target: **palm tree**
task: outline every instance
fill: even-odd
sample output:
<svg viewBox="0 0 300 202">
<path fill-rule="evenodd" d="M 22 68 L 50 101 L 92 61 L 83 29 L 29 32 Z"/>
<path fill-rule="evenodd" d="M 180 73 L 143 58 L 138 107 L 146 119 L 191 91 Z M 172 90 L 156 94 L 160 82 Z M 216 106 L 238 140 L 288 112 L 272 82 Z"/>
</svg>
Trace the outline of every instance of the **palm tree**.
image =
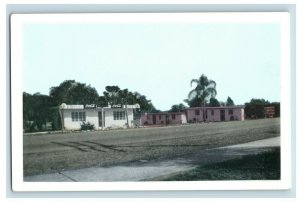
<svg viewBox="0 0 300 202">
<path fill-rule="evenodd" d="M 198 78 L 200 79 L 192 79 L 191 82 L 191 87 L 195 82 L 196 86 L 193 90 L 189 92 L 188 97 L 189 98 L 185 101 L 189 104 L 195 104 L 195 99 L 197 102 L 197 106 L 202 105 L 203 109 L 203 118 L 204 122 L 205 120 L 204 110 L 206 101 L 210 99 L 211 98 L 215 98 L 216 94 L 217 94 L 216 87 L 216 82 L 212 80 L 210 80 L 203 74 Z"/>
</svg>

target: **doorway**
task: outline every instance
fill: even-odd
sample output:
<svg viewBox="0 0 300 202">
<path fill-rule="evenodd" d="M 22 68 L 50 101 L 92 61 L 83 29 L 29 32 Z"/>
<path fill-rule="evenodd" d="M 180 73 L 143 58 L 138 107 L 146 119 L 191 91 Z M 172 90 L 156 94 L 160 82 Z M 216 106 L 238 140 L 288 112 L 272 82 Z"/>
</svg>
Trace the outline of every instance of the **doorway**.
<svg viewBox="0 0 300 202">
<path fill-rule="evenodd" d="M 99 122 L 98 120 L 99 127 L 104 127 L 105 125 L 103 118 L 106 119 L 104 118 L 105 116 L 105 112 L 103 112 L 103 116 L 101 111 L 98 112 L 98 113 L 98 118 Z"/>
<path fill-rule="evenodd" d="M 225 110 L 220 110 L 220 117 L 221 121 L 225 121 Z"/>
<path fill-rule="evenodd" d="M 153 125 L 157 124 L 156 123 L 156 115 L 152 115 Z"/>
</svg>

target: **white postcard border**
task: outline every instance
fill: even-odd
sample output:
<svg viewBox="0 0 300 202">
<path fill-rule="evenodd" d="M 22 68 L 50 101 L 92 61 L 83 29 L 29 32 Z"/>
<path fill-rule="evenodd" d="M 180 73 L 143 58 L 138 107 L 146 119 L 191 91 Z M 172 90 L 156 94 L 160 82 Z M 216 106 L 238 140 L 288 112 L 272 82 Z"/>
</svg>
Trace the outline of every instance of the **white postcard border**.
<svg viewBox="0 0 300 202">
<path fill-rule="evenodd" d="M 240 13 L 116 13 L 94 14 L 15 14 L 11 16 L 11 77 L 12 125 L 12 183 L 14 191 L 100 191 L 151 190 L 266 190 L 289 189 L 291 185 L 291 112 L 290 53 L 290 24 L 289 13 L 285 12 L 242 12 Z M 22 26 L 27 23 L 127 23 L 280 23 L 281 27 L 281 175 L 282 179 L 266 181 L 262 180 L 248 181 L 204 181 L 182 182 L 75 182 L 23 182 L 23 159 L 22 94 L 22 50 Z"/>
</svg>

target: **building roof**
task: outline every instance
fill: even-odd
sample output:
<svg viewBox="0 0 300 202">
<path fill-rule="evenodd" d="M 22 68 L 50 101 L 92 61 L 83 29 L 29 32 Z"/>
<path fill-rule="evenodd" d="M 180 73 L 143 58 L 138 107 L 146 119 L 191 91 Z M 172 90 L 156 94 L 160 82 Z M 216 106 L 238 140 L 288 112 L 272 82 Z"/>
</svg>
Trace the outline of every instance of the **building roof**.
<svg viewBox="0 0 300 202">
<path fill-rule="evenodd" d="M 120 104 L 111 106 L 111 105 L 106 106 L 108 107 L 102 107 L 98 106 L 95 104 L 78 105 L 68 105 L 64 103 L 60 105 L 60 108 L 63 109 L 103 109 L 101 108 L 106 109 L 125 109 L 127 107 L 129 109 L 131 109 L 140 108 L 139 104 L 131 105 L 122 105 Z"/>
<path fill-rule="evenodd" d="M 174 114 L 177 115 L 175 114 L 180 115 L 184 112 L 153 112 L 149 113 L 145 112 L 147 113 L 143 113 L 143 115 L 170 115 Z"/>
<path fill-rule="evenodd" d="M 184 109 L 183 110 L 182 112 L 159 112 L 143 113 L 143 115 L 167 115 L 176 114 L 180 115 L 181 114 L 185 112 L 183 111 L 190 110 L 195 110 L 199 109 L 201 110 L 204 108 L 202 107 L 193 107 Z M 214 107 L 205 107 L 205 109 L 241 109 L 245 107 L 244 105 L 238 105 L 234 106 L 230 106 Z"/>
<path fill-rule="evenodd" d="M 184 109 L 187 110 L 201 109 L 205 108 L 206 109 L 232 109 L 239 108 L 241 109 L 246 107 L 243 105 L 237 105 L 235 106 L 227 106 L 213 107 L 209 106 L 201 107 L 194 107 Z"/>
</svg>

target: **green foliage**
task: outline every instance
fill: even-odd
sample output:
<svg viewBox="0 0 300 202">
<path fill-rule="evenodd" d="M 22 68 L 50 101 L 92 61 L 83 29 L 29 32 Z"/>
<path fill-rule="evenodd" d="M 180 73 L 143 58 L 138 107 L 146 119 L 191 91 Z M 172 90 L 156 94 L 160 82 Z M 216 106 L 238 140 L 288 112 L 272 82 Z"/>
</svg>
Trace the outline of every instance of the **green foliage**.
<svg viewBox="0 0 300 202">
<path fill-rule="evenodd" d="M 273 102 L 268 106 L 274 106 L 275 108 L 275 117 L 280 117 L 280 102 Z"/>
<path fill-rule="evenodd" d="M 23 95 L 23 130 L 26 132 L 30 132 L 47 130 L 47 123 L 51 123 L 52 127 L 51 125 L 52 130 L 56 130 L 60 128 L 61 128 L 58 107 L 56 107 L 54 102 L 52 98 L 46 95 L 43 95 L 39 93 L 36 93 L 32 95 L 28 93 L 24 92 Z"/>
<path fill-rule="evenodd" d="M 106 100 L 105 96 L 99 96 L 96 103 L 94 103 L 101 107 L 106 107 L 108 103 L 107 98 Z"/>
<path fill-rule="evenodd" d="M 180 181 L 215 180 L 276 180 L 280 179 L 280 148 L 276 148 L 271 151 L 259 154 L 247 155 L 239 158 L 218 163 L 210 164 L 196 167 L 196 168 L 165 179 L 163 180 L 170 181 Z"/>
<path fill-rule="evenodd" d="M 217 94 L 216 87 L 216 82 L 212 80 L 210 80 L 203 74 L 198 78 L 200 79 L 192 79 L 191 82 L 191 87 L 195 82 L 196 86 L 193 90 L 189 92 L 188 97 L 186 100 L 183 100 L 191 107 L 198 107 L 204 105 L 207 101 L 207 100 L 211 98 L 215 98 L 216 94 Z"/>
<path fill-rule="evenodd" d="M 132 92 L 127 89 L 127 88 L 122 90 L 117 86 L 107 86 L 105 87 L 106 91 L 103 92 L 104 97 L 108 102 L 110 104 L 139 104 L 141 108 L 137 110 L 140 112 L 157 112 L 160 111 L 156 109 L 153 105 L 151 101 L 146 98 L 146 96 L 141 94 L 137 92 Z"/>
<path fill-rule="evenodd" d="M 234 106 L 235 105 L 232 99 L 230 99 L 232 98 L 228 96 L 226 103 L 226 106 Z"/>
<path fill-rule="evenodd" d="M 121 89 L 117 86 L 107 86 L 105 87 L 106 91 L 103 92 L 103 94 L 105 98 L 110 105 L 115 104 L 120 104 L 121 102 L 120 97 L 121 91 L 120 93 Z"/>
<path fill-rule="evenodd" d="M 180 112 L 184 110 L 185 108 L 186 110 L 186 106 L 184 104 L 180 103 L 181 104 L 173 105 L 169 111 L 170 112 Z"/>
<path fill-rule="evenodd" d="M 81 125 L 81 129 L 79 130 L 94 130 L 95 129 L 94 124 L 92 124 L 88 122 L 83 122 Z"/>
<path fill-rule="evenodd" d="M 213 107 L 217 107 L 220 106 L 220 102 L 215 98 L 210 98 L 209 106 Z"/>
<path fill-rule="evenodd" d="M 94 88 L 89 85 L 84 84 L 86 83 L 81 83 L 77 82 L 74 80 L 67 80 L 63 82 L 58 86 L 52 87 L 50 89 L 50 96 L 55 102 L 57 106 L 63 103 L 70 104 L 88 104 L 92 103 L 97 104 L 99 100 L 99 96 L 95 88 Z"/>
<path fill-rule="evenodd" d="M 49 95 L 42 95 L 38 93 L 32 95 L 25 92 L 23 94 L 23 121 L 24 131 L 27 132 L 42 131 L 47 130 L 47 127 L 50 123 L 50 127 L 53 130 L 61 129 L 61 120 L 59 114 L 59 107 L 62 103 L 71 104 L 96 104 L 99 106 L 104 107 L 110 104 L 139 104 L 141 109 L 137 109 L 137 112 L 159 112 L 147 98 L 143 95 L 137 92 L 131 92 L 127 89 L 122 90 L 117 86 L 105 86 L 106 91 L 103 92 L 103 96 L 99 96 L 95 88 L 83 83 L 77 82 L 74 80 L 65 80 L 57 86 L 51 87 Z M 82 125 L 85 129 L 86 124 Z"/>
<path fill-rule="evenodd" d="M 248 103 L 245 103 L 245 112 L 246 118 L 256 119 L 259 118 L 264 118 L 264 107 L 274 106 L 275 108 L 275 117 L 280 117 L 280 103 L 278 102 L 274 102 L 270 103 L 269 101 L 262 99 L 250 99 L 252 100 Z"/>
<path fill-rule="evenodd" d="M 245 114 L 247 118 L 264 118 L 264 107 L 270 104 L 270 102 L 263 99 L 250 99 L 252 100 L 248 103 L 245 103 Z"/>
</svg>

